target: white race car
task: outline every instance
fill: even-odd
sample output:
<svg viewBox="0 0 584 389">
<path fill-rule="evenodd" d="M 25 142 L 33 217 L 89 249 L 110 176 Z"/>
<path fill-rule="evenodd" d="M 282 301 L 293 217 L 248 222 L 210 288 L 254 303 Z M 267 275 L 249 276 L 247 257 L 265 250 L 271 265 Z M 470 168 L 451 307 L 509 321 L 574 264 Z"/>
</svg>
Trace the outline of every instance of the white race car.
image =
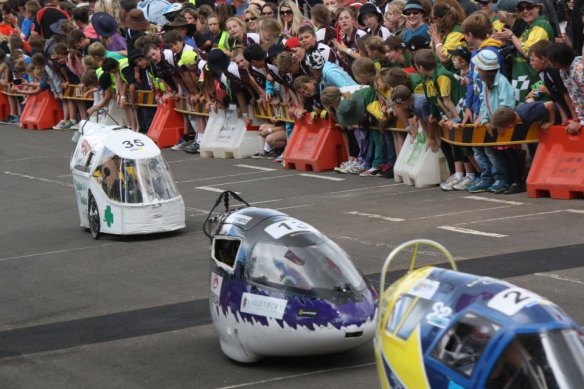
<svg viewBox="0 0 584 389">
<path fill-rule="evenodd" d="M 125 128 L 82 121 L 80 125 L 80 135 L 70 162 L 70 166 L 74 182 L 81 226 L 88 228 L 95 239 L 99 238 L 100 233 L 123 235 L 146 234 L 178 230 L 185 227 L 185 209 L 183 200 L 176 187 L 170 171 L 161 154 L 160 150 L 152 140 L 144 135 Z"/>
</svg>

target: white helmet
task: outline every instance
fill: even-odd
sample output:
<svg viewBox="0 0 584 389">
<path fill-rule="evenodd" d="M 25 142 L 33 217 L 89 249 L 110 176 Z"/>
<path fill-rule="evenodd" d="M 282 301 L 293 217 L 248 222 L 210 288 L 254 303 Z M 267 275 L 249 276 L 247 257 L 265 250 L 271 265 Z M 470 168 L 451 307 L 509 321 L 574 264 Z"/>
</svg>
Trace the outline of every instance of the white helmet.
<svg viewBox="0 0 584 389">
<path fill-rule="evenodd" d="M 305 57 L 305 62 L 306 66 L 312 69 L 319 70 L 317 69 L 322 69 L 325 63 L 325 59 L 319 51 L 315 49 L 310 52 L 307 53 Z"/>
</svg>

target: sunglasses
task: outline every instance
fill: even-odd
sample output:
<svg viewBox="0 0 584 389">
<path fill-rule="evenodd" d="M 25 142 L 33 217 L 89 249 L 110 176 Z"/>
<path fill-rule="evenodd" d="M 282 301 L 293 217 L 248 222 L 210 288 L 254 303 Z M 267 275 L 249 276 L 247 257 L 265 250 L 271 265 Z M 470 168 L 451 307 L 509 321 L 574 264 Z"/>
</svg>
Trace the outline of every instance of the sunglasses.
<svg viewBox="0 0 584 389">
<path fill-rule="evenodd" d="M 294 13 L 290 10 L 281 10 L 280 13 L 280 15 L 284 16 L 285 15 L 291 15 Z"/>
<path fill-rule="evenodd" d="M 255 17 L 252 17 L 244 19 L 246 23 L 250 23 L 249 22 L 257 20 L 257 18 Z"/>
<path fill-rule="evenodd" d="M 275 14 L 271 11 L 267 11 L 269 12 L 261 12 L 261 15 L 264 16 L 271 16 Z"/>
<path fill-rule="evenodd" d="M 519 13 L 520 13 L 526 10 L 531 10 L 537 7 L 536 5 L 532 4 L 528 4 L 523 6 L 518 6 L 517 9 Z"/>
<path fill-rule="evenodd" d="M 408 11 L 403 13 L 404 16 L 417 15 L 423 13 L 420 11 Z"/>
</svg>

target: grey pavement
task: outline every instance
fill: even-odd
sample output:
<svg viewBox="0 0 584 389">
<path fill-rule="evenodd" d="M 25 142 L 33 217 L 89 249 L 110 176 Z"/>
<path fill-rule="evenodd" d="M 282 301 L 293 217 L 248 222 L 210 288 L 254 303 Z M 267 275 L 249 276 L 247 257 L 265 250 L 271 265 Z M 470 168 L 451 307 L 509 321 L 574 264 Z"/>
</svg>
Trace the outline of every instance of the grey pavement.
<svg viewBox="0 0 584 389">
<path fill-rule="evenodd" d="M 343 354 L 300 358 L 269 358 L 249 366 L 230 362 L 220 351 L 217 336 L 208 312 L 209 242 L 202 232 L 203 219 L 219 194 L 213 190 L 235 190 L 253 205 L 278 209 L 319 228 L 348 252 L 360 269 L 375 283 L 386 255 L 401 242 L 416 238 L 433 239 L 445 245 L 454 255 L 462 271 L 502 278 L 540 294 L 561 306 L 579 322 L 584 322 L 584 312 L 580 306 L 584 292 L 584 203 L 580 200 L 528 199 L 526 194 L 502 195 L 443 192 L 438 188 L 417 189 L 382 178 L 285 170 L 278 164 L 264 160 L 203 159 L 183 152 L 163 151 L 187 206 L 187 228 L 181 232 L 138 237 L 103 236 L 94 241 L 88 232 L 80 228 L 68 162 L 73 148 L 70 131 L 31 131 L 4 124 L 0 130 L 0 388 L 231 388 L 248 387 L 271 388 L 346 388 L 379 386 L 371 344 Z M 420 257 L 428 264 L 444 261 L 430 250 Z M 400 275 L 407 264 L 404 259 L 391 273 L 392 279 Z"/>
</svg>

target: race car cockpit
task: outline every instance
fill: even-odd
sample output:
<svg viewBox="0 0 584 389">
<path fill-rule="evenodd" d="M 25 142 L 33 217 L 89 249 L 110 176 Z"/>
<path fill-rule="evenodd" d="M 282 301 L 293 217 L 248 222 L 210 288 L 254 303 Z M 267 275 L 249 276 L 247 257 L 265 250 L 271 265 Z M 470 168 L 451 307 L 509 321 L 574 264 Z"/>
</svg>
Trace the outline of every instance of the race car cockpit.
<svg viewBox="0 0 584 389">
<path fill-rule="evenodd" d="M 584 347 L 583 336 L 573 329 L 565 329 L 537 333 L 517 334 L 508 344 L 489 375 L 486 387 L 490 389 L 501 388 L 531 388 L 542 389 L 583 387 L 584 381 L 584 375 L 582 367 L 584 363 Z"/>
<path fill-rule="evenodd" d="M 108 198 L 115 201 L 132 204 L 141 203 L 149 203 L 162 200 L 168 200 L 177 196 L 177 191 L 168 169 L 160 155 L 152 158 L 135 160 L 121 157 L 106 149 L 98 162 L 94 174 Z"/>
<path fill-rule="evenodd" d="M 292 238 L 284 238 L 277 240 L 267 241 L 259 240 L 253 247 L 246 267 L 245 276 L 250 281 L 277 288 L 285 288 L 289 290 L 316 297 L 330 297 L 336 295 L 343 295 L 359 294 L 367 288 L 362 276 L 352 263 L 345 252 L 333 242 L 321 234 L 308 232 L 296 235 Z"/>
</svg>

